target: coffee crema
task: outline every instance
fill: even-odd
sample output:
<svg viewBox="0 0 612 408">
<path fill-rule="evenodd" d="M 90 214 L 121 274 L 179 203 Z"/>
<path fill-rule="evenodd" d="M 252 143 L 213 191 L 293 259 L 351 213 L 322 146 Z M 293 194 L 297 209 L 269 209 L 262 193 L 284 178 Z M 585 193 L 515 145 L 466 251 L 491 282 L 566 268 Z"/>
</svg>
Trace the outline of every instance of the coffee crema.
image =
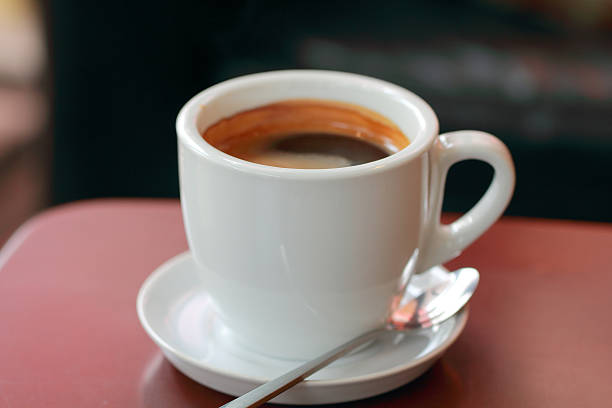
<svg viewBox="0 0 612 408">
<path fill-rule="evenodd" d="M 261 164 L 289 168 L 315 169 L 344 167 L 366 163 L 384 158 L 404 148 L 409 144 L 409 140 L 393 122 L 378 113 L 357 105 L 327 100 L 303 99 L 293 99 L 270 104 L 240 112 L 217 122 L 203 132 L 202 137 L 211 145 L 228 154 L 241 159 Z"/>
</svg>

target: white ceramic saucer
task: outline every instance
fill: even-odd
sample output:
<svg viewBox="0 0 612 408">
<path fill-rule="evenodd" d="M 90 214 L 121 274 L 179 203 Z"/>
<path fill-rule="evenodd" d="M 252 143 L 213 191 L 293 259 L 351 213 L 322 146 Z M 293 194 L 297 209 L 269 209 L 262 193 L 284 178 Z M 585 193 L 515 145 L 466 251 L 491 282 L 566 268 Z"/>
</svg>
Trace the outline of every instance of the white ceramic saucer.
<svg viewBox="0 0 612 408">
<path fill-rule="evenodd" d="M 243 394 L 256 386 L 297 366 L 299 361 L 283 360 L 261 355 L 246 349 L 235 343 L 228 331 L 215 316 L 206 291 L 199 279 L 190 253 L 186 252 L 171 259 L 154 271 L 143 284 L 138 294 L 137 309 L 142 326 L 176 368 L 195 381 L 222 392 L 235 396 Z M 453 318 L 437 327 L 406 333 L 391 333 L 360 350 L 337 361 L 316 373 L 307 380 L 275 398 L 272 402 L 305 405 L 345 402 L 369 397 L 386 392 L 412 381 L 427 370 L 456 339 L 463 329 L 468 318 L 465 310 Z M 440 266 L 412 279 L 409 290 L 418 291 L 418 287 L 431 280 L 439 280 L 447 271 Z"/>
</svg>

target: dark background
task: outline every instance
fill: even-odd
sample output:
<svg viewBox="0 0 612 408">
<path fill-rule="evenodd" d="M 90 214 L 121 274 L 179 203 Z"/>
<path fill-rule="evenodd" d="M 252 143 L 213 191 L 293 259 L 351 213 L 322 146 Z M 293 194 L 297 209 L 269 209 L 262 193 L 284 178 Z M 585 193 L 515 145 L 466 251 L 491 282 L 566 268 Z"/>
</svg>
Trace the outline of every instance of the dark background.
<svg viewBox="0 0 612 408">
<path fill-rule="evenodd" d="M 175 118 L 179 109 L 192 95 L 217 82 L 246 73 L 289 68 L 317 68 L 354 72 L 386 79 L 414 91 L 430 103 L 439 116 L 441 130 L 478 129 L 494 133 L 508 145 L 515 160 L 518 186 L 506 214 L 529 216 L 612 221 L 612 7 L 609 2 L 502 1 L 446 1 L 426 2 L 388 1 L 319 1 L 295 2 L 265 1 L 211 1 L 171 2 L 161 1 L 99 2 L 59 1 L 46 4 L 50 52 L 51 126 L 53 140 L 51 204 L 96 197 L 133 196 L 178 197 Z M 444 209 L 464 212 L 482 193 L 492 174 L 485 164 L 468 162 L 457 165 L 450 173 Z"/>
</svg>

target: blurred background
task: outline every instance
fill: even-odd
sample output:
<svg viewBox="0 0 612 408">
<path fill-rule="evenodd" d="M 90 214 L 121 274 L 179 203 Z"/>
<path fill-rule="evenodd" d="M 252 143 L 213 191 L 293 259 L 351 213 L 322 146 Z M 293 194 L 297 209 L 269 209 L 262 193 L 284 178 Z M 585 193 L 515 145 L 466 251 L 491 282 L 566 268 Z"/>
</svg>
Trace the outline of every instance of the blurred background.
<svg viewBox="0 0 612 408">
<path fill-rule="evenodd" d="M 477 128 L 497 135 L 509 146 L 517 167 L 517 189 L 506 214 L 612 222 L 612 0 L 584 0 L 342 1 L 287 2 L 278 0 L 216 1 L 109 1 L 105 2 L 0 0 L 0 243 L 28 217 L 46 207 L 76 200 L 103 197 L 178 197 L 178 179 L 174 120 L 179 109 L 191 96 L 214 83 L 243 74 L 276 69 L 315 68 L 355 72 L 389 80 L 416 92 L 436 109 L 442 131 Z M 483 163 L 467 162 L 453 167 L 447 185 L 446 211 L 466 211 L 482 193 L 492 174 Z"/>
</svg>

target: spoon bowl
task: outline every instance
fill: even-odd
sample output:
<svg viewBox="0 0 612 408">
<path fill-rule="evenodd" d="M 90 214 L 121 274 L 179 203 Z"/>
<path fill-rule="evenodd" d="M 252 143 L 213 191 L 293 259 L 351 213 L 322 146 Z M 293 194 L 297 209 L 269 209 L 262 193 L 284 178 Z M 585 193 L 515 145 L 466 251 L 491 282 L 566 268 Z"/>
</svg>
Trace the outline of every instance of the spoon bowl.
<svg viewBox="0 0 612 408">
<path fill-rule="evenodd" d="M 389 329 L 396 330 L 403 330 L 423 328 L 427 328 L 440 323 L 455 315 L 469 300 L 475 291 L 479 281 L 479 274 L 476 269 L 465 267 L 449 273 L 442 282 L 425 288 L 419 295 L 405 296 L 399 307 L 391 313 L 388 322 Z"/>
</svg>

